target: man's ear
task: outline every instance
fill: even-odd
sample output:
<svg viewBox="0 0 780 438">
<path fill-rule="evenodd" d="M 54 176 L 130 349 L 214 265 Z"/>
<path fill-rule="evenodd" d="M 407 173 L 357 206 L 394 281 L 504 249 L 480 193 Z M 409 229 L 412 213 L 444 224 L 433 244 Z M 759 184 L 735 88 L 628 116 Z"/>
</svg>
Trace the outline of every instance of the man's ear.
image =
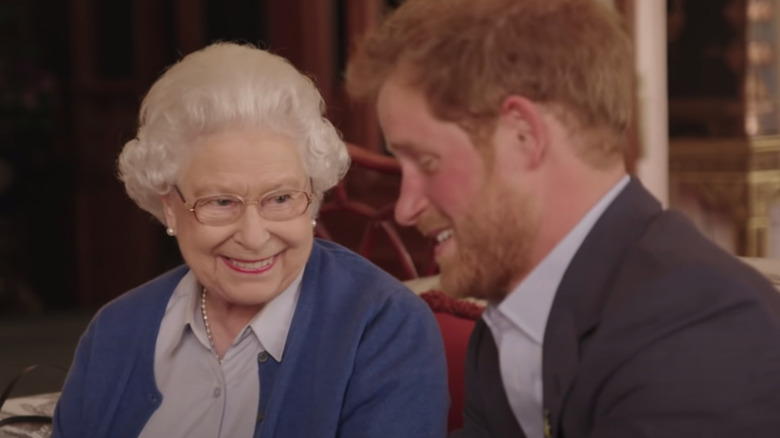
<svg viewBox="0 0 780 438">
<path fill-rule="evenodd" d="M 166 227 L 173 229 L 177 229 L 176 224 L 176 216 L 174 212 L 174 203 L 181 200 L 177 199 L 173 193 L 174 192 L 169 192 L 168 194 L 159 196 L 163 206 L 163 211 L 165 219 L 165 223 Z"/>
<path fill-rule="evenodd" d="M 544 158 L 548 145 L 548 138 L 546 126 L 539 105 L 519 95 L 511 95 L 504 99 L 502 104 L 499 123 L 509 130 L 512 142 L 523 156 L 527 166 L 534 168 L 538 166 Z"/>
</svg>

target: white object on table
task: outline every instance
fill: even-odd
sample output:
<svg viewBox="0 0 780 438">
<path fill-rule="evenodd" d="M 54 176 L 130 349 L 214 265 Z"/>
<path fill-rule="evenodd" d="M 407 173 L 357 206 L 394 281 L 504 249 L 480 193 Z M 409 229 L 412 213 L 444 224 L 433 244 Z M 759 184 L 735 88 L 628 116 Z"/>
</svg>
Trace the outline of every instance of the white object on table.
<svg viewBox="0 0 780 438">
<path fill-rule="evenodd" d="M 42 415 L 49 416 L 53 415 L 54 409 L 60 394 L 59 392 L 55 392 L 7 399 L 0 413 L 0 420 L 10 416 L 23 415 Z M 48 438 L 51 434 L 52 430 L 50 424 L 35 424 L 20 423 L 16 424 L 11 424 L 0 427 L 0 438 L 17 438 L 21 437 L 38 438 Z"/>
</svg>

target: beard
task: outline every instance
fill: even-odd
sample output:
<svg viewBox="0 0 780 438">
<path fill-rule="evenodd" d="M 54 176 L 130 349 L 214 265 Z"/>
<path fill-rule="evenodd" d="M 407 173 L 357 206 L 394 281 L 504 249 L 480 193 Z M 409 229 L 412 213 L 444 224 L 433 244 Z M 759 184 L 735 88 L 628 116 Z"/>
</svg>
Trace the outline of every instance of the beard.
<svg viewBox="0 0 780 438">
<path fill-rule="evenodd" d="M 496 303 L 504 299 L 508 294 L 531 270 L 531 249 L 536 238 L 539 226 L 537 211 L 528 192 L 513 191 L 499 185 L 485 185 L 481 198 L 482 204 L 452 224 L 456 248 L 455 254 L 442 258 L 439 262 L 442 289 L 455 298 L 476 298 Z"/>
</svg>

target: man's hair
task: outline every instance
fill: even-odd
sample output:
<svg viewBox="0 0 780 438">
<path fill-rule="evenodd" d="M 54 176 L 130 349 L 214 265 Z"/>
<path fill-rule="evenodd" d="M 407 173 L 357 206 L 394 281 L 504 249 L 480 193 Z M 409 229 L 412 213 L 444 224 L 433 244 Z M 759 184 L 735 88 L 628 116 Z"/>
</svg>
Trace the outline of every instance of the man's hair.
<svg viewBox="0 0 780 438">
<path fill-rule="evenodd" d="M 407 0 L 378 27 L 367 35 L 350 60 L 346 74 L 348 92 L 356 99 L 375 100 L 384 82 L 392 75 L 399 75 L 425 97 L 434 115 L 440 119 L 457 122 L 476 138 L 494 126 L 504 99 L 511 95 L 519 95 L 548 107 L 572 130 L 589 139 L 587 148 L 579 151 L 588 162 L 598 164 L 608 157 L 622 157 L 633 100 L 633 45 L 624 23 L 616 11 L 596 0 Z"/>
</svg>

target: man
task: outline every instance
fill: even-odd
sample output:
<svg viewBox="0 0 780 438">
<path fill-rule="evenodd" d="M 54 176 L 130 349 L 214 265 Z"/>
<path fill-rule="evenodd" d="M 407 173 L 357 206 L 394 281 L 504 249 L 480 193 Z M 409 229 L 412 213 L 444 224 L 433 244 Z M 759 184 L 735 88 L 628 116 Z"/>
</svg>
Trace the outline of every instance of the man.
<svg viewBox="0 0 780 438">
<path fill-rule="evenodd" d="M 347 69 L 347 84 L 352 96 L 374 100 L 386 142 L 401 164 L 403 176 L 396 212 L 397 222 L 414 226 L 435 241 L 443 289 L 456 296 L 483 298 L 490 303 L 471 336 L 466 366 L 465 426 L 458 436 L 477 437 L 780 437 L 780 296 L 763 277 L 706 239 L 680 214 L 666 210 L 624 169 L 623 156 L 632 98 L 633 46 L 617 13 L 596 0 L 408 0 L 362 43 Z"/>
</svg>

